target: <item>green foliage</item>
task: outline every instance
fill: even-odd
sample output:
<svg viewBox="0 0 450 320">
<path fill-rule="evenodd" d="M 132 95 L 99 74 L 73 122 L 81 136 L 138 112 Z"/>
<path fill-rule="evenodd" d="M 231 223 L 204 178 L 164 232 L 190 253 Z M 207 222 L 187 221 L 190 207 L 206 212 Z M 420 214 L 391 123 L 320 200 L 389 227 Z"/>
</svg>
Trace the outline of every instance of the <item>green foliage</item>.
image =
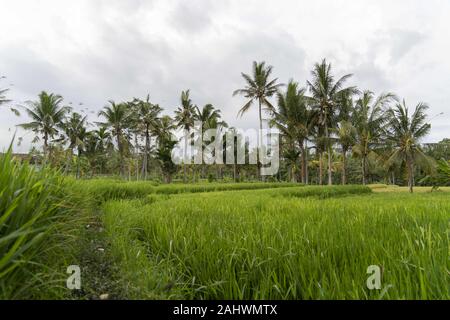
<svg viewBox="0 0 450 320">
<path fill-rule="evenodd" d="M 437 167 L 436 172 L 432 174 L 427 176 L 419 182 L 421 183 L 431 185 L 433 186 L 433 189 L 438 189 L 440 185 L 441 186 L 450 186 L 450 162 L 443 159 L 442 159 L 437 162 Z"/>
<path fill-rule="evenodd" d="M 191 193 L 208 192 L 232 190 L 243 190 L 252 189 L 250 190 L 290 187 L 297 187 L 302 185 L 294 183 L 223 183 L 191 184 L 170 184 L 158 185 L 157 183 L 148 181 L 126 182 L 122 180 L 100 179 L 93 179 L 91 180 L 82 180 L 73 182 L 73 189 L 86 192 L 91 195 L 100 203 L 112 199 L 126 199 L 141 198 L 151 194 L 168 194 Z"/>
<path fill-rule="evenodd" d="M 203 193 L 159 196 L 153 195 L 148 200 L 112 201 L 105 204 L 105 224 L 112 241 L 112 253 L 118 257 L 120 273 L 127 285 L 127 297 L 141 299 L 395 299 L 450 299 L 446 268 L 450 241 L 448 234 L 448 214 L 450 207 L 447 196 L 440 194 L 370 194 L 366 187 L 309 187 Z M 367 267 L 371 265 L 380 265 L 383 270 L 382 287 L 393 286 L 385 291 L 367 290 Z M 347 193 L 346 198 L 336 197 Z"/>
<path fill-rule="evenodd" d="M 274 108 L 267 98 L 269 98 L 277 93 L 282 84 L 277 84 L 277 78 L 273 79 L 270 79 L 273 69 L 272 65 L 267 66 L 265 62 L 258 62 L 254 61 L 252 67 L 252 75 L 241 73 L 246 83 L 244 88 L 233 91 L 233 96 L 237 95 L 241 95 L 248 99 L 249 99 L 243 107 L 239 111 L 238 115 L 243 115 L 248 111 L 255 100 L 259 102 L 259 119 L 261 123 L 261 107 L 264 106 L 269 111 L 274 111 Z"/>
<path fill-rule="evenodd" d="M 32 120 L 31 122 L 20 124 L 22 128 L 33 131 L 36 135 L 34 140 L 38 140 L 41 136 L 44 141 L 44 154 L 46 154 L 48 150 L 50 140 L 57 134 L 66 114 L 70 110 L 66 107 L 61 106 L 63 100 L 62 96 L 42 91 L 39 96 L 37 101 L 29 102 L 29 107 L 25 109 L 26 113 Z"/>
<path fill-rule="evenodd" d="M 68 261 L 75 253 L 74 235 L 78 232 L 82 217 L 81 212 L 86 209 L 84 197 L 80 193 L 74 194 L 61 175 L 47 167 L 36 170 L 30 165 L 20 163 L 12 158 L 11 149 L 5 154 L 0 157 L 0 299 L 37 297 L 38 298 L 61 297 L 61 287 L 64 283 L 62 273 L 66 271 L 61 266 L 67 267 L 73 261 Z"/>
</svg>

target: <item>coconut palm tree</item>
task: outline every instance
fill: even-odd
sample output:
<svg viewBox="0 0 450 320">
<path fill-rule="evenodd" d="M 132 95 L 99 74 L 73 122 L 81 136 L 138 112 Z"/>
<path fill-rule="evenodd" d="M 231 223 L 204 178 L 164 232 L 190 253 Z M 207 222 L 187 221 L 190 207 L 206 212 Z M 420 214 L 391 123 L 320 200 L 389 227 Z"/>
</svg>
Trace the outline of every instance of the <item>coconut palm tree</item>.
<svg viewBox="0 0 450 320">
<path fill-rule="evenodd" d="M 202 150 L 205 150 L 207 143 L 210 143 L 212 141 L 205 140 L 204 134 L 206 130 L 211 129 L 219 129 L 224 127 L 228 127 L 227 123 L 221 119 L 221 113 L 219 109 L 215 109 L 212 104 L 207 104 L 201 109 L 195 106 L 194 120 L 201 122 L 201 132 L 198 133 L 202 138 Z M 203 171 L 203 177 L 205 176 L 204 169 Z M 204 157 L 203 151 L 201 156 Z M 201 161 L 203 162 L 203 157 Z M 203 169 L 205 168 L 203 165 Z"/>
<path fill-rule="evenodd" d="M 142 173 L 145 179 L 147 179 L 149 166 L 149 158 L 151 146 L 150 147 L 151 139 L 151 133 L 154 128 L 162 110 L 157 104 L 152 104 L 150 101 L 150 97 L 148 94 L 145 100 L 137 99 L 132 100 L 135 106 L 136 116 L 136 124 L 138 128 L 143 134 L 145 139 L 144 156 L 142 167 Z"/>
<path fill-rule="evenodd" d="M 127 127 L 129 123 L 130 118 L 129 109 L 126 103 L 121 103 L 117 104 L 111 100 L 109 102 L 110 106 L 105 106 L 98 114 L 99 117 L 103 117 L 106 121 L 97 123 L 102 126 L 110 129 L 112 133 L 116 138 L 117 146 L 119 151 L 120 165 L 120 173 L 123 177 L 125 175 L 125 171 L 124 154 L 125 146 L 128 141 L 124 131 Z"/>
<path fill-rule="evenodd" d="M 259 62 L 253 61 L 252 76 L 244 73 L 240 73 L 246 82 L 245 87 L 234 91 L 232 96 L 238 95 L 242 95 L 246 98 L 249 99 L 239 111 L 238 116 L 241 116 L 249 110 L 255 100 L 258 102 L 259 120 L 259 126 L 260 132 L 258 135 L 257 161 L 258 165 L 258 176 L 259 178 L 261 164 L 259 160 L 259 152 L 262 142 L 261 136 L 262 128 L 262 107 L 265 107 L 269 111 L 274 111 L 275 109 L 269 101 L 268 99 L 277 93 L 279 88 L 283 84 L 277 84 L 277 78 L 273 79 L 270 79 L 273 68 L 272 66 L 266 66 L 264 62 L 257 63 Z"/>
<path fill-rule="evenodd" d="M 212 104 L 206 104 L 201 110 L 197 107 L 195 107 L 194 119 L 201 122 L 203 130 L 204 129 L 215 129 L 221 126 L 226 126 L 226 122 L 222 120 L 221 119 L 221 112 L 219 109 L 215 109 Z"/>
<path fill-rule="evenodd" d="M 344 87 L 344 83 L 353 75 L 347 74 L 335 81 L 331 71 L 331 65 L 324 58 L 321 63 L 316 63 L 311 73 L 312 77 L 313 77 L 312 82 L 307 81 L 308 86 L 312 94 L 313 107 L 317 112 L 317 122 L 319 126 L 323 127 L 326 148 L 328 155 L 328 184 L 332 185 L 332 167 L 331 163 L 332 155 L 332 144 L 330 138 L 330 131 L 335 125 L 335 121 L 341 97 L 357 93 L 359 91 L 354 87 Z"/>
<path fill-rule="evenodd" d="M 369 91 L 364 91 L 361 96 L 356 102 L 353 119 L 353 122 L 356 129 L 356 142 L 352 149 L 354 155 L 361 159 L 362 184 L 366 184 L 368 164 L 368 159 L 371 154 L 376 155 L 375 150 L 382 142 L 383 125 L 387 123 L 387 118 L 385 114 L 385 110 L 389 103 L 397 99 L 393 93 L 381 94 L 377 97 L 375 97 L 373 92 Z"/>
<path fill-rule="evenodd" d="M 70 170 L 70 166 L 73 154 L 75 147 L 78 151 L 78 157 L 80 157 L 83 149 L 85 146 L 85 141 L 87 138 L 87 116 L 83 116 L 78 113 L 74 112 L 62 123 L 61 127 L 64 134 L 59 140 L 62 142 L 67 142 L 69 151 L 68 158 L 65 170 L 66 174 Z M 79 173 L 79 168 L 77 165 L 77 178 Z M 76 163 L 79 164 L 79 161 Z"/>
<path fill-rule="evenodd" d="M 187 180 L 187 169 L 186 165 L 187 157 L 188 142 L 189 130 L 194 127 L 194 120 L 195 110 L 196 106 L 193 105 L 191 100 L 189 96 L 190 90 L 185 90 L 187 91 L 182 91 L 180 99 L 181 101 L 181 105 L 175 112 L 175 122 L 177 127 L 184 130 L 184 152 L 183 169 L 184 173 L 183 178 L 185 184 Z"/>
<path fill-rule="evenodd" d="M 342 155 L 342 167 L 341 182 L 344 186 L 347 182 L 347 153 L 356 142 L 356 129 L 352 122 L 354 119 L 354 109 L 355 111 L 354 103 L 352 95 L 346 95 L 341 97 L 339 107 L 339 112 L 337 128 L 335 129 L 335 133 L 338 141 L 341 147 Z"/>
<path fill-rule="evenodd" d="M 299 87 L 298 83 L 291 80 L 288 85 L 286 92 L 277 94 L 277 108 L 274 113 L 274 117 L 269 124 L 278 128 L 285 141 L 285 158 L 290 160 L 291 164 L 295 164 L 293 154 L 301 155 L 301 179 L 302 183 L 307 183 L 307 152 L 305 143 L 310 132 L 311 126 L 310 115 L 307 106 L 308 101 L 304 94 L 306 90 Z M 291 165 L 291 168 L 295 166 Z"/>
<path fill-rule="evenodd" d="M 425 103 L 419 103 L 416 107 L 414 113 L 410 116 L 409 111 L 404 99 L 403 102 L 396 105 L 395 108 L 387 110 L 389 118 L 388 127 L 386 131 L 386 140 L 393 145 L 393 151 L 388 160 L 387 166 L 397 163 L 405 164 L 407 172 L 409 190 L 412 194 L 414 183 L 414 171 L 416 165 L 420 165 L 426 168 L 431 168 L 433 164 L 432 159 L 425 155 L 420 145 L 420 140 L 426 136 L 430 132 L 431 125 L 426 122 L 426 111 L 428 107 Z"/>
<path fill-rule="evenodd" d="M 350 148 L 355 144 L 356 140 L 356 130 L 350 121 L 344 120 L 339 123 L 336 133 L 342 150 L 342 183 L 344 186 L 347 182 L 346 170 L 347 168 L 347 154 Z"/>
<path fill-rule="evenodd" d="M 164 177 L 166 183 L 170 183 L 172 175 L 176 170 L 176 166 L 172 160 L 172 151 L 176 143 L 172 138 L 172 132 L 179 126 L 169 116 L 165 115 L 158 119 L 155 124 L 153 131 L 156 137 L 157 146 L 156 155 L 157 160 L 159 160 Z"/>
<path fill-rule="evenodd" d="M 108 155 L 110 153 L 114 150 L 114 146 L 111 137 L 110 133 L 106 127 L 101 127 L 96 130 L 90 131 L 88 134 L 87 140 L 85 144 L 85 152 L 89 160 L 91 167 L 94 173 L 95 168 L 99 168 L 99 172 L 102 174 L 104 172 Z"/>
<path fill-rule="evenodd" d="M 60 128 L 66 114 L 70 108 L 62 106 L 63 99 L 60 95 L 54 94 L 49 94 L 43 90 L 39 95 L 37 101 L 31 101 L 27 102 L 28 107 L 25 107 L 26 114 L 33 120 L 27 123 L 21 124 L 19 126 L 27 130 L 33 131 L 36 135 L 34 141 L 39 140 L 40 136 L 43 140 L 44 159 L 47 159 L 49 148 L 49 140 L 58 134 Z"/>
</svg>

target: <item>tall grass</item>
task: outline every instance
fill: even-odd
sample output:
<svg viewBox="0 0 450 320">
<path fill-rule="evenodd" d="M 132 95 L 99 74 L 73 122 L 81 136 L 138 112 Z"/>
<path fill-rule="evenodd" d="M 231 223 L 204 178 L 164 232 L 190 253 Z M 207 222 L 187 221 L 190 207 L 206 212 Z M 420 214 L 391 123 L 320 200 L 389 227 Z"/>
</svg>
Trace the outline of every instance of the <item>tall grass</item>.
<svg viewBox="0 0 450 320">
<path fill-rule="evenodd" d="M 120 259 L 121 274 L 128 285 L 129 296 L 133 298 L 244 299 L 449 299 L 450 295 L 448 281 L 450 236 L 449 232 L 450 202 L 445 194 L 372 194 L 323 198 L 319 196 L 303 198 L 283 194 L 287 189 L 189 194 L 158 198 L 150 203 L 142 200 L 112 201 L 105 204 L 105 224 L 112 240 L 113 253 Z M 366 287 L 367 269 L 369 265 L 379 265 L 383 269 L 382 286 L 387 290 L 370 290 Z"/>
<path fill-rule="evenodd" d="M 59 269 L 55 266 L 65 263 L 65 259 L 69 257 L 72 239 L 79 224 L 79 218 L 74 214 L 83 208 L 82 199 L 71 192 L 61 175 L 51 169 L 45 168 L 38 170 L 27 164 L 22 164 L 14 160 L 10 149 L 6 154 L 0 155 L 0 298 L 6 299 L 15 298 L 27 298 L 34 297 L 43 298 L 60 296 L 57 292 L 64 283 L 63 279 L 58 279 L 65 270 Z"/>
<path fill-rule="evenodd" d="M 94 196 L 99 203 L 113 199 L 127 199 L 140 198 L 150 194 L 168 194 L 191 193 L 208 192 L 232 190 L 250 190 L 262 189 L 301 186 L 301 184 L 293 183 L 214 183 L 192 184 L 180 184 L 160 185 L 147 181 L 129 182 L 110 180 L 92 179 L 94 180 L 74 181 L 74 189 L 86 192 Z"/>
</svg>

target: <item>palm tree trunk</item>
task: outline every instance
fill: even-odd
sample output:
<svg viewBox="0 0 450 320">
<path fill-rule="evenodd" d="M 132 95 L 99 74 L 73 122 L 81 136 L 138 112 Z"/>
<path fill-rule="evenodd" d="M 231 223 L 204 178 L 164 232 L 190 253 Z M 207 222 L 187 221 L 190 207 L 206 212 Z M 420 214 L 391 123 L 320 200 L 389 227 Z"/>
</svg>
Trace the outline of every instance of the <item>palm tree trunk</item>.
<svg viewBox="0 0 450 320">
<path fill-rule="evenodd" d="M 46 133 L 44 133 L 44 144 L 43 148 L 44 158 L 43 164 L 45 165 L 47 164 L 48 152 L 49 151 L 48 144 L 48 134 Z"/>
<path fill-rule="evenodd" d="M 135 165 L 136 181 L 140 180 L 139 179 L 139 159 L 138 155 L 139 151 L 138 144 L 138 136 L 136 132 L 135 135 L 135 156 L 136 158 Z"/>
<path fill-rule="evenodd" d="M 308 160 L 308 151 L 307 140 L 305 140 L 305 157 L 304 162 L 305 160 L 305 184 L 309 185 L 309 177 Z"/>
<path fill-rule="evenodd" d="M 187 150 L 188 143 L 187 142 L 187 138 L 188 138 L 186 135 L 184 143 L 185 145 L 184 152 L 183 169 L 183 182 L 186 183 L 187 170 L 186 166 Z"/>
<path fill-rule="evenodd" d="M 64 171 L 64 175 L 67 175 L 71 168 L 71 162 L 73 154 L 73 148 L 69 148 L 68 152 L 69 152 L 68 156 L 67 156 L 65 169 Z"/>
<path fill-rule="evenodd" d="M 343 157 L 342 170 L 342 185 L 345 185 L 346 183 L 346 155 L 347 151 L 346 148 L 343 148 L 343 152 L 342 157 Z"/>
<path fill-rule="evenodd" d="M 80 176 L 80 157 L 81 155 L 80 150 L 78 150 L 77 161 L 76 177 L 77 180 Z"/>
<path fill-rule="evenodd" d="M 365 185 L 366 185 L 366 158 L 363 154 L 362 163 L 362 184 Z"/>
<path fill-rule="evenodd" d="M 303 141 L 300 141 L 299 144 L 300 144 L 301 156 L 301 181 L 304 185 L 306 181 L 306 154 Z"/>
<path fill-rule="evenodd" d="M 261 138 L 262 132 L 262 112 L 261 101 L 260 99 L 258 100 L 259 104 L 259 130 L 260 128 L 258 135 L 257 155 L 257 168 L 258 166 L 257 174 L 257 178 L 262 181 L 262 177 L 260 175 L 261 166 L 260 157 L 260 150 L 262 146 L 262 136 Z"/>
<path fill-rule="evenodd" d="M 323 185 L 323 153 L 322 150 L 319 154 L 319 185 Z"/>
<path fill-rule="evenodd" d="M 331 165 L 332 151 L 331 145 L 329 141 L 329 138 L 328 125 L 325 125 L 325 132 L 327 148 L 328 158 L 328 185 L 332 185 L 332 169 Z"/>
<path fill-rule="evenodd" d="M 122 146 L 121 135 L 120 130 L 117 130 L 117 140 L 119 152 L 120 169 L 120 173 L 122 177 L 125 177 L 125 168 L 123 156 L 123 150 Z"/>
<path fill-rule="evenodd" d="M 148 176 L 148 159 L 150 147 L 150 143 L 149 130 L 148 125 L 146 126 L 145 137 L 145 148 L 143 160 L 142 169 L 142 175 L 144 176 L 144 180 L 147 180 Z"/>
<path fill-rule="evenodd" d="M 413 173 L 414 175 L 414 165 L 412 160 L 409 160 L 408 163 L 408 180 L 409 192 L 412 193 L 413 193 L 414 178 Z"/>
</svg>

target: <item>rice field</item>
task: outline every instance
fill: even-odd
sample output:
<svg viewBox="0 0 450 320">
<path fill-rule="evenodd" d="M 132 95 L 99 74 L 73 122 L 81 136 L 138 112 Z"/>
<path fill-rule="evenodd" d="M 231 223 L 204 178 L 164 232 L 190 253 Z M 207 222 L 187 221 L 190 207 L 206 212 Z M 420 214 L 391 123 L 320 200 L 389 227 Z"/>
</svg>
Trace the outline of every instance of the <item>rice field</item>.
<svg viewBox="0 0 450 320">
<path fill-rule="evenodd" d="M 127 284 L 127 296 L 137 299 L 405 299 L 450 299 L 449 227 L 450 209 L 449 193 L 427 193 L 415 194 L 391 193 L 375 194 L 367 187 L 308 187 L 304 186 L 273 189 L 154 195 L 135 200 L 115 200 L 104 203 L 104 222 L 112 242 L 112 253 L 118 257 L 121 275 Z M 366 287 L 367 269 L 371 265 L 379 265 L 382 271 L 382 290 L 370 290 Z"/>
<path fill-rule="evenodd" d="M 127 182 L 109 179 L 75 180 L 62 177 L 59 173 L 48 169 L 37 170 L 30 166 L 13 161 L 9 152 L 0 158 L 0 299 L 97 299 L 99 294 L 115 290 L 115 297 L 127 299 L 450 299 L 450 190 L 444 188 L 431 192 L 431 188 L 418 188 L 415 194 L 405 193 L 402 187 L 381 185 L 361 186 L 308 186 L 291 183 L 215 183 L 159 185 L 151 182 Z M 83 271 L 83 290 L 76 292 L 67 290 L 67 265 L 80 265 Z M 368 277 L 367 268 L 373 265 L 381 267 L 381 289 L 370 290 L 366 284 Z"/>
</svg>

